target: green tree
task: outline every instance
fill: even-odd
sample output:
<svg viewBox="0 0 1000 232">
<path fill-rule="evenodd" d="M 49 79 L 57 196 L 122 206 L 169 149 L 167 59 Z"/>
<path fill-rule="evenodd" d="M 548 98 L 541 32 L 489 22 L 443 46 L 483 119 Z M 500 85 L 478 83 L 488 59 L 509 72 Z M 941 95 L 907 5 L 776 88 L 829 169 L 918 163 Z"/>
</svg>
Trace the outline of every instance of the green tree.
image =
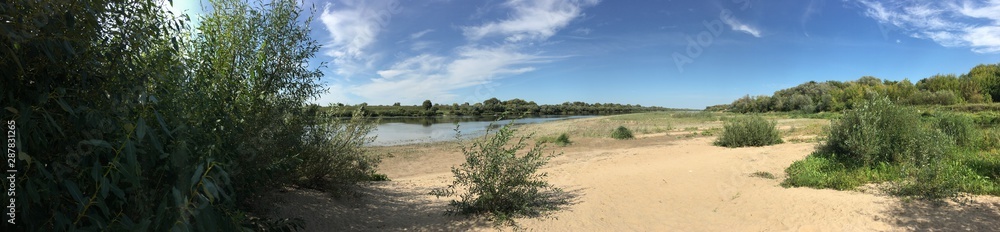
<svg viewBox="0 0 1000 232">
<path fill-rule="evenodd" d="M 431 101 L 429 100 L 425 100 L 424 102 L 423 100 L 422 106 L 424 110 L 430 110 L 433 105 Z"/>
</svg>

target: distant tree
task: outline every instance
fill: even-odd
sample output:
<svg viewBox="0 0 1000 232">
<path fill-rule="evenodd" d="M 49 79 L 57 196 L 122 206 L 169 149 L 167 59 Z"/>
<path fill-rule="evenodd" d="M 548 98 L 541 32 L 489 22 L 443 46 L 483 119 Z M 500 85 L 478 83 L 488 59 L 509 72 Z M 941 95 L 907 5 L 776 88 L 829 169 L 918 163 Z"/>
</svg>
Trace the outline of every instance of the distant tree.
<svg viewBox="0 0 1000 232">
<path fill-rule="evenodd" d="M 991 96 L 993 102 L 1000 102 L 1000 63 L 996 64 L 979 65 L 975 67 L 968 73 L 962 76 L 968 76 L 972 81 L 978 85 L 983 93 Z"/>
<path fill-rule="evenodd" d="M 394 106 L 401 106 L 401 103 L 399 102 L 397 102 L 392 105 Z"/>
<path fill-rule="evenodd" d="M 490 106 L 497 105 L 501 104 L 501 101 L 495 97 L 493 98 L 488 99 L 483 102 L 483 105 Z"/>
<path fill-rule="evenodd" d="M 426 110 L 430 110 L 433 106 L 432 102 L 429 100 L 425 100 L 424 102 L 423 100 L 422 107 Z"/>
</svg>

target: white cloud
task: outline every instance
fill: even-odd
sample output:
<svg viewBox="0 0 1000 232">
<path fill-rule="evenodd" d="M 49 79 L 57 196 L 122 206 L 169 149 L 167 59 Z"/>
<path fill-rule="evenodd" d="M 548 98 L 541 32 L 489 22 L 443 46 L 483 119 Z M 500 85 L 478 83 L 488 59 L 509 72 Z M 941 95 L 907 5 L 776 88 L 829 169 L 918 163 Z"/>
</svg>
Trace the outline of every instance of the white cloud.
<svg viewBox="0 0 1000 232">
<path fill-rule="evenodd" d="M 411 34 L 410 37 L 412 39 L 418 39 L 429 33 L 435 31 L 432 29 L 427 29 L 425 30 Z"/>
<path fill-rule="evenodd" d="M 375 5 L 368 1 L 342 0 L 336 3 L 329 3 L 325 5 L 320 15 L 320 21 L 326 28 L 329 36 L 323 45 L 325 54 L 334 58 L 333 63 L 336 68 L 336 73 L 343 76 L 350 76 L 369 68 L 373 62 L 378 56 L 369 53 L 370 46 L 375 43 L 381 31 L 389 23 L 385 14 L 399 11 L 386 4 Z"/>
<path fill-rule="evenodd" d="M 389 102 L 393 101 L 416 102 L 426 99 L 434 99 L 438 101 L 448 101 L 455 100 L 456 95 L 451 91 L 477 85 L 489 83 L 505 76 L 529 72 L 535 70 L 530 64 L 548 62 L 554 58 L 517 52 L 515 47 L 511 46 L 489 47 L 479 47 L 468 46 L 459 48 L 455 58 L 449 58 L 427 54 L 418 55 L 401 61 L 384 70 L 377 71 L 380 77 L 373 79 L 371 83 L 356 86 L 350 89 L 352 93 L 375 102 Z"/>
<path fill-rule="evenodd" d="M 469 101 L 479 101 L 490 96 L 497 80 L 533 71 L 533 65 L 553 61 L 563 57 L 543 56 L 537 47 L 584 13 L 581 8 L 597 4 L 597 0 L 509 0 L 501 5 L 510 9 L 510 17 L 486 22 L 477 26 L 462 27 L 463 35 L 469 40 L 449 47 L 439 41 L 429 41 L 424 37 L 434 30 L 425 30 L 410 34 L 395 44 L 409 44 L 409 50 L 420 54 L 408 56 L 401 52 L 394 56 L 397 60 L 386 67 L 367 70 L 378 76 L 363 83 L 335 87 L 372 104 L 387 104 L 392 102 L 417 103 L 425 99 L 431 99 L 436 102 L 445 102 L 458 100 Z M 368 49 L 376 37 L 364 35 L 377 35 L 379 31 L 372 22 L 347 10 L 333 11 L 325 9 L 322 18 L 329 31 L 343 33 L 334 37 L 335 49 L 329 55 L 346 59 L 370 55 Z M 458 96 L 456 92 L 470 89 L 476 87 L 475 96 Z M 490 36 L 495 36 L 504 40 L 484 42 L 478 40 Z M 432 47 L 451 52 L 446 54 L 430 53 Z M 480 92 L 479 87 L 485 87 L 486 92 Z M 334 64 L 339 67 L 350 62 Z M 352 62 L 364 66 L 365 62 Z M 346 40 L 339 37 L 360 39 Z"/>
<path fill-rule="evenodd" d="M 960 1 L 956 0 L 942 1 L 919 1 L 921 2 L 896 0 L 880 2 L 865 0 L 857 0 L 865 11 L 865 15 L 883 24 L 889 24 L 899 28 L 916 38 L 930 39 L 946 47 L 969 47 L 972 51 L 980 53 L 993 53 L 1000 52 L 1000 0 L 976 1 Z"/>
<path fill-rule="evenodd" d="M 498 35 L 504 36 L 508 42 L 518 42 L 528 40 L 544 40 L 552 36 L 559 30 L 567 25 L 574 19 L 582 15 L 582 8 L 595 5 L 600 1 L 597 0 L 510 0 L 503 5 L 513 10 L 509 19 L 485 24 L 478 26 L 462 28 L 467 39 L 478 40 L 489 36 Z"/>
<path fill-rule="evenodd" d="M 592 29 L 588 28 L 579 28 L 577 29 L 572 32 L 578 34 L 583 35 L 589 35 L 592 31 Z"/>
<path fill-rule="evenodd" d="M 751 35 L 755 37 L 760 38 L 761 37 L 760 32 L 758 29 L 746 24 L 739 21 L 734 18 L 735 17 L 729 16 L 731 17 L 726 17 L 722 18 L 723 22 L 730 26 L 732 30 L 736 31 L 740 31 Z"/>
</svg>

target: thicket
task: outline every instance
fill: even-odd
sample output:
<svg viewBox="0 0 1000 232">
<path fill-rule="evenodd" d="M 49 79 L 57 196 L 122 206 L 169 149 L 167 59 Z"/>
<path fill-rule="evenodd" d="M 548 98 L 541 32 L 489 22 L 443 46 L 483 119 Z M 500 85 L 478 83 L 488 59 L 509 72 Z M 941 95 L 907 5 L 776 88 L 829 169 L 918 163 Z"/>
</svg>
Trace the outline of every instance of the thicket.
<svg viewBox="0 0 1000 232">
<path fill-rule="evenodd" d="M 734 118 L 724 124 L 723 132 L 714 143 L 715 145 L 733 148 L 737 147 L 758 146 L 764 146 L 782 143 L 782 139 L 774 121 L 770 121 L 758 115 L 747 116 Z"/>
<path fill-rule="evenodd" d="M 18 219 L 22 229 L 44 231 L 91 230 L 133 231 L 229 231 L 298 228 L 297 220 L 266 220 L 249 216 L 260 194 L 290 184 L 351 183 L 369 178 L 378 162 L 361 147 L 371 126 L 358 119 L 339 119 L 306 102 L 321 93 L 319 69 L 303 66 L 320 48 L 309 36 L 310 17 L 299 15 L 303 10 L 296 1 L 284 0 L 253 4 L 232 0 L 210 0 L 212 12 L 203 17 L 197 31 L 189 27 L 187 19 L 175 18 L 154 0 L 14 1 L 0 2 L 0 12 L 4 21 L 0 42 L 3 46 L 0 103 L 4 108 L 2 118 L 17 123 Z"/>
<path fill-rule="evenodd" d="M 982 64 L 972 68 L 969 72 L 959 76 L 951 75 L 936 75 L 920 80 L 915 84 L 906 79 L 899 81 L 882 80 L 874 77 L 866 76 L 854 81 L 841 82 L 837 81 L 816 82 L 812 81 L 790 88 L 777 91 L 772 95 L 750 96 L 748 95 L 736 100 L 730 104 L 711 106 L 705 109 L 714 111 L 723 110 L 744 113 L 755 113 L 774 111 L 786 112 L 795 111 L 809 113 L 825 111 L 836 112 L 854 108 L 876 96 L 886 97 L 895 102 L 907 105 L 939 105 L 972 104 L 1000 102 L 1000 64 Z"/>
<path fill-rule="evenodd" d="M 988 136 L 979 136 L 981 131 L 970 117 L 953 113 L 937 114 L 922 114 L 910 107 L 897 105 L 884 97 L 876 97 L 848 111 L 839 119 L 834 120 L 825 140 L 814 153 L 803 160 L 797 161 L 785 170 L 788 176 L 782 185 L 789 186 L 804 186 L 820 188 L 851 189 L 867 183 L 889 182 L 892 192 L 900 195 L 939 198 L 953 195 L 958 192 L 967 192 L 981 194 L 1000 194 L 1000 184 L 996 179 L 1000 174 L 1000 158 L 989 150 L 997 148 L 992 142 L 984 142 L 980 139 L 996 140 Z M 995 128 L 996 124 L 984 126 L 988 128 Z"/>
</svg>

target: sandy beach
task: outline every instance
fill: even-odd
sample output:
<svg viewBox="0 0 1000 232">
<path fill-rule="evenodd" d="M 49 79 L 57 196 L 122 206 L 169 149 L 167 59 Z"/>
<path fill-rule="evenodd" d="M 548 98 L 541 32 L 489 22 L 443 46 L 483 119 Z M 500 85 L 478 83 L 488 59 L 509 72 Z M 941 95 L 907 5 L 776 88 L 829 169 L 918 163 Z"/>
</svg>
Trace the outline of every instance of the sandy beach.
<svg viewBox="0 0 1000 232">
<path fill-rule="evenodd" d="M 779 185 L 785 176 L 784 168 L 810 154 L 816 145 L 809 135 L 786 135 L 784 144 L 747 148 L 726 148 L 711 145 L 715 137 L 698 133 L 722 125 L 717 120 L 687 124 L 679 123 L 671 125 L 676 128 L 663 132 L 640 134 L 634 140 L 616 140 L 592 136 L 573 136 L 574 144 L 566 147 L 550 146 L 549 151 L 562 152 L 541 171 L 548 172 L 550 183 L 565 190 L 563 196 L 571 202 L 546 217 L 517 219 L 517 223 L 524 229 L 532 231 L 990 231 L 1000 228 L 1000 198 L 989 196 L 965 196 L 939 203 L 900 199 L 874 191 L 844 191 L 804 188 L 784 188 Z M 432 189 L 446 187 L 453 179 L 449 169 L 464 160 L 454 143 L 433 143 L 380 148 L 394 155 L 384 159 L 379 169 L 393 181 L 368 183 L 346 196 L 334 198 L 330 194 L 308 189 L 293 189 L 280 193 L 274 207 L 275 216 L 304 218 L 307 231 L 441 231 L 496 230 L 489 222 L 481 219 L 444 215 L 449 199 L 428 195 Z M 602 118 L 587 118 L 521 126 L 522 132 L 573 132 L 575 127 L 602 124 Z M 785 131 L 825 124 L 829 120 L 807 119 L 781 119 L 778 127 Z M 774 179 L 752 176 L 756 171 L 774 174 Z"/>
</svg>

